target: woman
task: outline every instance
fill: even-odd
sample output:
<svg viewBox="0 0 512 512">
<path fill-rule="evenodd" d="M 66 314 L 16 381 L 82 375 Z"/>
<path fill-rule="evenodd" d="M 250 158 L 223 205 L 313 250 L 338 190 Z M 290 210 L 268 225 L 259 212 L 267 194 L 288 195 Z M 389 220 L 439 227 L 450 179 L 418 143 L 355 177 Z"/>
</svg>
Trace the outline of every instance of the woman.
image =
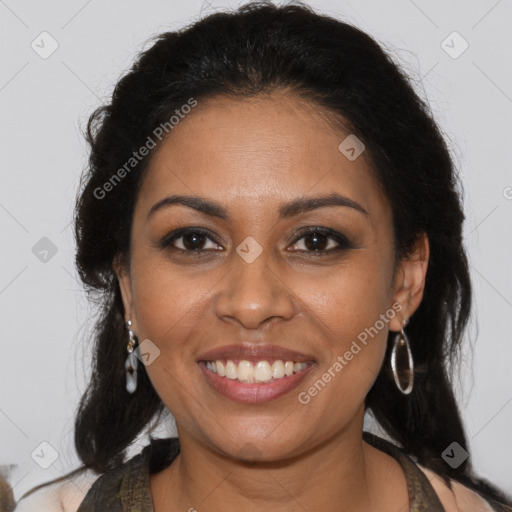
<svg viewBox="0 0 512 512">
<path fill-rule="evenodd" d="M 85 493 L 77 511 L 283 511 L 512 510 L 510 500 L 489 483 L 477 478 L 469 461 L 467 439 L 446 367 L 457 355 L 470 311 L 471 286 L 462 238 L 463 215 L 455 171 L 446 144 L 427 107 L 414 92 L 405 75 L 371 37 L 352 26 L 298 6 L 279 7 L 255 3 L 233 12 L 214 14 L 179 32 L 162 34 L 117 84 L 111 103 L 95 111 L 89 122 L 90 162 L 76 208 L 77 265 L 84 284 L 103 301 L 96 332 L 94 372 L 76 419 L 75 445 L 85 468 L 100 475 Z M 125 450 L 144 429 L 156 424 L 167 409 L 175 417 L 179 438 L 154 439 L 141 453 L 124 463 Z M 371 412 L 393 442 L 362 431 L 365 412 Z"/>
</svg>

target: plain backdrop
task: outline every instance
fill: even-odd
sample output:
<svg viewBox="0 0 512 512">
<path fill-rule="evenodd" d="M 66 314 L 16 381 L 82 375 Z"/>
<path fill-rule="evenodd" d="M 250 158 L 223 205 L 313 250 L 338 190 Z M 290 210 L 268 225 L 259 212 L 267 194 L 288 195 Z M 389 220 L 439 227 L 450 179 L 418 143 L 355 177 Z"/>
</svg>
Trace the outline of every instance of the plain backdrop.
<svg viewBox="0 0 512 512">
<path fill-rule="evenodd" d="M 2 50 L 0 71 L 1 147 L 0 225 L 1 229 L 0 302 L 1 371 L 0 376 L 0 465 L 11 467 L 10 478 L 16 498 L 36 484 L 59 476 L 79 464 L 73 449 L 73 417 L 79 397 L 85 388 L 90 354 L 91 311 L 74 270 L 74 245 L 71 222 L 74 198 L 88 153 L 81 131 L 93 109 L 107 101 L 118 78 L 150 38 L 160 32 L 179 28 L 214 10 L 238 7 L 239 2 L 82 0 L 29 1 L 0 0 L 0 42 Z M 468 435 L 471 455 L 479 474 L 512 493 L 512 443 L 509 439 L 512 421 L 512 271 L 511 221 L 512 217 L 511 129 L 512 107 L 512 3 L 504 1 L 484 0 L 471 2 L 438 0 L 346 1 L 313 0 L 307 3 L 320 11 L 347 21 L 370 33 L 403 65 L 417 84 L 417 92 L 428 101 L 448 141 L 463 180 L 466 216 L 465 235 L 471 266 L 476 302 L 461 369 L 453 375 Z M 163 427 L 162 433 L 172 432 L 172 425 Z"/>
</svg>

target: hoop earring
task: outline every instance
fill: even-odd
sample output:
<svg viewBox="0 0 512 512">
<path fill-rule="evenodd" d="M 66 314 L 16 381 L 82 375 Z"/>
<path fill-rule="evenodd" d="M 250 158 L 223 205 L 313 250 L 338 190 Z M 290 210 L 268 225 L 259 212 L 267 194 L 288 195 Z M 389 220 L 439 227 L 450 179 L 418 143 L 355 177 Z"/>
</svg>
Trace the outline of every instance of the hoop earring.
<svg viewBox="0 0 512 512">
<path fill-rule="evenodd" d="M 394 336 L 392 352 L 391 353 L 391 366 L 395 383 L 401 393 L 405 395 L 410 394 L 413 388 L 414 376 L 414 363 L 409 340 L 402 327 L 401 331 Z M 408 379 L 407 388 L 403 388 L 398 375 L 397 364 L 397 353 L 399 348 L 401 350 L 405 349 L 407 353 L 408 363 L 408 368 L 405 370 L 408 375 Z"/>
<path fill-rule="evenodd" d="M 128 355 L 125 361 L 126 379 L 126 389 L 130 394 L 134 393 L 137 388 L 137 373 L 138 361 L 136 356 L 134 352 L 134 347 L 136 343 L 136 339 L 132 330 L 131 329 L 132 324 L 131 320 L 127 320 L 127 325 L 129 337 L 129 341 L 127 345 L 127 349 Z"/>
</svg>

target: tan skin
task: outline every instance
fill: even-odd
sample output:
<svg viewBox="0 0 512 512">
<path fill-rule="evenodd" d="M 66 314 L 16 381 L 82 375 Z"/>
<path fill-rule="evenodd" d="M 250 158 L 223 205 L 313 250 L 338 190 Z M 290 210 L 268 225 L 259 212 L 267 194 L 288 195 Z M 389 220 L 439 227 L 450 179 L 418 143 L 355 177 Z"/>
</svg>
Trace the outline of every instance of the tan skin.
<svg viewBox="0 0 512 512">
<path fill-rule="evenodd" d="M 250 99 L 215 98 L 201 102 L 172 132 L 154 154 L 138 195 L 133 220 L 130 264 L 126 267 L 115 264 L 127 317 L 140 341 L 150 338 L 162 353 L 146 370 L 155 389 L 176 420 L 182 452 L 169 467 L 149 478 L 155 512 L 195 509 L 200 512 L 263 511 L 408 511 L 408 494 L 404 472 L 394 458 L 362 441 L 365 398 L 383 363 L 389 329 L 398 332 L 404 320 L 409 319 L 422 301 L 429 251 L 427 237 L 419 237 L 413 254 L 395 263 L 391 212 L 388 201 L 370 171 L 364 154 L 350 162 L 337 148 L 347 135 L 329 121 L 328 112 L 289 93 L 279 92 Z M 262 405 L 233 402 L 210 387 L 196 361 L 204 351 L 244 340 L 278 345 L 312 355 L 317 364 L 295 391 Z M 307 406 L 299 403 L 296 395 L 316 382 L 361 333 L 397 302 L 403 308 Z M 329 194 L 334 191 L 358 203 L 368 214 L 346 206 L 326 206 L 281 220 L 278 207 L 299 197 Z M 194 195 L 220 203 L 232 218 L 227 222 L 183 205 L 166 206 L 147 218 L 152 205 L 172 194 Z M 297 233 L 299 228 L 318 226 L 333 229 L 355 245 L 315 257 L 314 248 L 329 250 L 340 245 L 328 235 L 316 241 Z M 164 249 L 157 247 L 160 240 L 175 229 L 200 226 L 212 234 L 198 240 L 179 238 Z M 252 264 L 241 258 L 235 250 L 250 235 L 264 249 Z M 258 448 L 252 457 L 245 453 L 251 444 Z M 194 246 L 205 249 L 202 256 L 192 254 Z"/>
</svg>

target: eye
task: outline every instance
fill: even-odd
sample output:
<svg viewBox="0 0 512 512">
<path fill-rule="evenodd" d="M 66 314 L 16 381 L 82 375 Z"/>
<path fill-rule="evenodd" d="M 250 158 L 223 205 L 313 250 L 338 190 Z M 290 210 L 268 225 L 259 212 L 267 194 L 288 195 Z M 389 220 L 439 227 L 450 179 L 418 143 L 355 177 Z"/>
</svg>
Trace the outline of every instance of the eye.
<svg viewBox="0 0 512 512">
<path fill-rule="evenodd" d="M 299 234 L 302 235 L 294 240 L 293 245 L 296 246 L 302 245 L 304 249 L 297 249 L 295 250 L 310 252 L 314 254 L 321 254 L 330 253 L 341 250 L 352 248 L 353 246 L 347 238 L 342 234 L 327 228 L 315 227 L 303 231 Z M 298 244 L 296 243 L 303 240 L 305 241 Z M 329 238 L 331 241 L 329 244 Z"/>
<path fill-rule="evenodd" d="M 188 228 L 184 228 L 173 232 L 162 239 L 159 245 L 162 248 L 168 248 L 179 251 L 199 253 L 210 251 L 212 248 L 205 247 L 205 240 L 209 240 L 213 242 L 213 250 L 218 250 L 218 244 L 214 240 L 210 233 L 206 230 L 198 228 L 192 229 Z"/>
</svg>

